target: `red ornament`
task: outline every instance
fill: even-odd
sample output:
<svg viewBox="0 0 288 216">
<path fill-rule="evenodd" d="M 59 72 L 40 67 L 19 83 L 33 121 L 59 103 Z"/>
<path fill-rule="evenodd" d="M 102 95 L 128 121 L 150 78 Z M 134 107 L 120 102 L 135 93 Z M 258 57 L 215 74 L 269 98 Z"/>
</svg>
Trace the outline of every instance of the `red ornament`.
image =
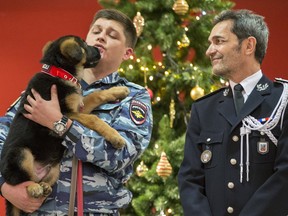
<svg viewBox="0 0 288 216">
<path fill-rule="evenodd" d="M 186 92 L 184 91 L 180 91 L 178 94 L 178 98 L 179 102 L 184 103 L 186 95 Z"/>
<path fill-rule="evenodd" d="M 196 52 L 194 48 L 190 48 L 187 55 L 186 60 L 186 61 L 191 62 L 192 62 L 196 54 Z"/>
<path fill-rule="evenodd" d="M 190 11 L 190 16 L 194 16 L 194 17 L 198 16 L 202 16 L 202 12 L 201 8 L 192 8 Z"/>
<path fill-rule="evenodd" d="M 154 60 L 158 62 L 162 62 L 163 58 L 163 55 L 159 46 L 154 47 L 152 49 L 152 53 Z"/>
<path fill-rule="evenodd" d="M 153 91 L 147 87 L 146 88 L 149 94 L 151 99 L 153 98 Z"/>
<path fill-rule="evenodd" d="M 183 19 L 181 26 L 184 28 L 188 26 L 190 21 L 187 19 Z"/>
</svg>

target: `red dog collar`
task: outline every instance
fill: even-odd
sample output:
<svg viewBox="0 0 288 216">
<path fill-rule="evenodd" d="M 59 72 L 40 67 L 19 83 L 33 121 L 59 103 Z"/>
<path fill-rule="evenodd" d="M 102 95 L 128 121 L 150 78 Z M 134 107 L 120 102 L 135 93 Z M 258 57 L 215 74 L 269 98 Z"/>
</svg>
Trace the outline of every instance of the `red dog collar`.
<svg viewBox="0 0 288 216">
<path fill-rule="evenodd" d="M 41 72 L 43 72 L 50 75 L 54 77 L 58 77 L 65 80 L 71 81 L 71 82 L 76 84 L 80 86 L 78 79 L 71 74 L 65 70 L 64 69 L 53 66 L 54 65 L 43 64 Z"/>
</svg>

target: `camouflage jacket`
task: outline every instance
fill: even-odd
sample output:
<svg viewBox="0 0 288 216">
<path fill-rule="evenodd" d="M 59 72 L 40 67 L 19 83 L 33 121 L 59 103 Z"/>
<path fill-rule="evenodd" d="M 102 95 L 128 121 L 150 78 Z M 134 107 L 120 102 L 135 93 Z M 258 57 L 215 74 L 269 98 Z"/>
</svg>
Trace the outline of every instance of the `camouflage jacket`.
<svg viewBox="0 0 288 216">
<path fill-rule="evenodd" d="M 70 189 L 72 157 L 74 153 L 82 162 L 83 166 L 83 190 L 84 212 L 90 215 L 97 215 L 101 213 L 113 214 L 117 214 L 118 210 L 127 206 L 130 202 L 132 198 L 132 194 L 124 185 L 133 173 L 133 164 L 141 155 L 148 146 L 151 136 L 153 123 L 150 97 L 145 88 L 130 82 L 120 76 L 116 72 L 90 85 L 82 81 L 82 87 L 84 96 L 96 90 L 106 89 L 115 86 L 127 86 L 130 90 L 129 96 L 123 100 L 102 105 L 96 108 L 92 113 L 99 117 L 115 129 L 125 138 L 127 146 L 120 150 L 115 149 L 102 137 L 92 130 L 85 127 L 75 120 L 66 134 L 62 144 L 67 148 L 64 155 L 60 168 L 60 176 L 58 181 L 53 187 L 53 191 L 41 207 L 36 213 L 36 215 L 64 215 L 68 212 Z M 5 116 L 0 118 L 0 151 L 9 130 L 9 126 L 16 112 L 19 105 L 19 101 L 10 107 Z M 140 122 L 132 111 L 139 105 L 142 109 L 143 118 Z M 0 183 L 4 183 L 4 179 L 0 176 Z"/>
</svg>

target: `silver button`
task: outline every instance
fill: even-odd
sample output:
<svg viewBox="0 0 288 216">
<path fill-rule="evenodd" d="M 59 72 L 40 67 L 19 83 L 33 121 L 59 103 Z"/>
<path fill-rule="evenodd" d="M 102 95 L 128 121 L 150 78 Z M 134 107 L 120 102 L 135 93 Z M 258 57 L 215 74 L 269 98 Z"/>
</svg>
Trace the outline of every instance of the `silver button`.
<svg viewBox="0 0 288 216">
<path fill-rule="evenodd" d="M 233 158 L 231 159 L 230 160 L 231 165 L 236 165 L 237 164 L 237 160 Z"/>
<path fill-rule="evenodd" d="M 233 189 L 234 187 L 234 183 L 232 182 L 228 182 L 228 187 L 229 189 Z"/>
<path fill-rule="evenodd" d="M 235 134 L 232 138 L 233 141 L 235 142 L 239 141 L 239 137 L 236 135 Z"/>
<path fill-rule="evenodd" d="M 265 135 L 265 134 L 262 130 L 260 133 L 262 136 Z"/>
<path fill-rule="evenodd" d="M 227 210 L 228 213 L 232 214 L 234 211 L 235 210 L 231 207 L 228 207 Z"/>
<path fill-rule="evenodd" d="M 207 138 L 207 140 L 205 141 L 210 142 L 211 140 L 211 138 Z"/>
</svg>

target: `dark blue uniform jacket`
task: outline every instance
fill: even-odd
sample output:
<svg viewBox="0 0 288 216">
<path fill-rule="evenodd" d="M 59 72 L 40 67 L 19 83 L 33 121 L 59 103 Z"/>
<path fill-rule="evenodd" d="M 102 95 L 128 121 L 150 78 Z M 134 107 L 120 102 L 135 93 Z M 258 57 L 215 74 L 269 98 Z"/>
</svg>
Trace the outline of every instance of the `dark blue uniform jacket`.
<svg viewBox="0 0 288 216">
<path fill-rule="evenodd" d="M 265 133 L 253 130 L 249 136 L 249 157 L 250 165 L 249 180 L 247 183 L 245 163 L 244 166 L 243 182 L 240 184 L 240 128 L 244 117 L 250 115 L 260 120 L 270 117 L 283 91 L 283 84 L 270 81 L 267 77 L 263 76 L 249 96 L 239 116 L 237 118 L 233 100 L 233 96 L 230 87 L 221 89 L 193 103 L 190 122 L 188 127 L 184 152 L 184 158 L 178 175 L 178 179 L 181 202 L 183 207 L 185 216 L 222 216 L 226 215 L 255 216 L 284 216 L 288 215 L 288 114 L 286 110 L 283 120 L 283 128 L 280 127 L 280 121 L 272 131 L 274 136 L 279 140 L 277 146 L 273 143 Z M 212 157 L 208 163 L 202 163 L 200 159 L 201 154 L 204 150 L 208 150 L 212 152 Z M 267 143 L 266 150 L 264 154 L 259 153 L 259 141 Z M 244 164 L 246 161 L 246 145 L 244 142 Z"/>
</svg>

